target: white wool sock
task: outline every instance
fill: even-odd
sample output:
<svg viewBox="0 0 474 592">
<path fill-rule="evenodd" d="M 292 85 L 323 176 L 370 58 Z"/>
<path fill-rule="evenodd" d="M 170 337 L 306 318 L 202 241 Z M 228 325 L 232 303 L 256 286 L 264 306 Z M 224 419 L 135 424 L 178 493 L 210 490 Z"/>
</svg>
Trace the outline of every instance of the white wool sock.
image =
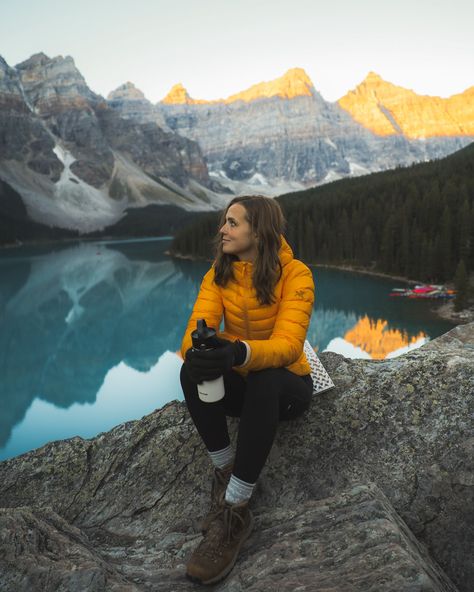
<svg viewBox="0 0 474 592">
<path fill-rule="evenodd" d="M 232 473 L 226 491 L 225 496 L 225 500 L 230 503 L 235 504 L 249 499 L 251 496 L 256 483 L 249 483 L 242 480 L 237 477 Z"/>
<path fill-rule="evenodd" d="M 215 467 L 222 468 L 230 464 L 233 460 L 234 456 L 234 452 L 230 443 L 226 448 L 220 450 L 214 451 L 207 450 Z"/>
</svg>

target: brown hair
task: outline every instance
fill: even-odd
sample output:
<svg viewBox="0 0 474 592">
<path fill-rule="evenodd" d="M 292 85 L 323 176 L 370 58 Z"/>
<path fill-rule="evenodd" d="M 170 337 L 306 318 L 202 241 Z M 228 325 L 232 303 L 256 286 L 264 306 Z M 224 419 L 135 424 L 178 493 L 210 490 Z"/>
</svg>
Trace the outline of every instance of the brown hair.
<svg viewBox="0 0 474 592">
<path fill-rule="evenodd" d="M 219 230 L 225 223 L 228 209 L 235 203 L 239 203 L 246 209 L 245 218 L 250 225 L 251 231 L 258 235 L 257 248 L 257 255 L 253 269 L 252 279 L 260 304 L 269 304 L 274 302 L 274 296 L 273 291 L 282 274 L 282 268 L 278 254 L 281 244 L 280 234 L 284 234 L 287 222 L 279 204 L 274 199 L 260 195 L 234 197 L 226 207 L 219 220 L 216 235 L 212 240 L 212 244 L 215 261 L 215 284 L 222 286 L 226 286 L 229 279 L 235 279 L 232 262 L 238 260 L 237 255 L 224 253 L 222 247 L 222 237 Z"/>
</svg>

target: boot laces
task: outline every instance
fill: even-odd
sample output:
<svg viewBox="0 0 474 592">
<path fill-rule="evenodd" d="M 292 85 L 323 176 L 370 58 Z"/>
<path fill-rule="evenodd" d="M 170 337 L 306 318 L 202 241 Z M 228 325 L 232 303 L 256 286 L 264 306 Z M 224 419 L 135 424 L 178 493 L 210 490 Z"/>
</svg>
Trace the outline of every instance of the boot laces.
<svg viewBox="0 0 474 592">
<path fill-rule="evenodd" d="M 243 526 L 246 520 L 240 515 L 239 510 L 232 505 L 221 505 L 216 511 L 213 520 L 210 525 L 207 533 L 201 544 L 201 553 L 206 556 L 214 560 L 221 556 L 223 551 L 229 546 L 236 534 L 234 527 L 239 520 Z"/>
</svg>

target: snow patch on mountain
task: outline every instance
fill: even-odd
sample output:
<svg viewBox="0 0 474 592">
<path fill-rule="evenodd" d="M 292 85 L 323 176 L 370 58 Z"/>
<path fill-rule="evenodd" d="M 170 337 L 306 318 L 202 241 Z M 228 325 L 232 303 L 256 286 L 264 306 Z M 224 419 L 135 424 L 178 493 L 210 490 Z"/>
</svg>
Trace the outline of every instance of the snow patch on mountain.
<svg viewBox="0 0 474 592">
<path fill-rule="evenodd" d="M 209 170 L 209 176 L 217 180 L 222 185 L 230 189 L 234 195 L 225 199 L 230 202 L 231 197 L 245 195 L 251 195 L 256 193 L 262 195 L 273 197 L 281 195 L 285 193 L 300 191 L 308 187 L 302 183 L 277 179 L 270 180 L 260 173 L 255 173 L 248 179 L 244 181 L 231 180 L 221 168 L 215 170 Z"/>
<path fill-rule="evenodd" d="M 60 179 L 55 183 L 46 176 L 36 173 L 22 163 L 12 159 L 0 161 L 0 177 L 21 195 L 29 216 L 31 220 L 47 225 L 77 230 L 82 233 L 98 230 L 114 223 L 122 217 L 122 213 L 128 202 L 126 199 L 120 201 L 110 199 L 108 195 L 108 188 L 97 189 L 86 183 L 71 172 L 69 167 L 76 159 L 66 150 L 57 144 L 54 149 L 55 153 L 62 161 L 65 167 L 61 174 Z"/>
<path fill-rule="evenodd" d="M 348 159 L 348 163 L 350 167 L 350 175 L 353 176 L 358 176 L 368 174 L 370 174 L 372 171 L 361 165 Z"/>
<path fill-rule="evenodd" d="M 330 146 L 336 150 L 338 150 L 338 147 L 336 145 L 330 138 L 326 137 L 325 139 L 324 137 L 324 142 L 328 144 Z"/>
<path fill-rule="evenodd" d="M 255 173 L 249 180 L 248 183 L 251 185 L 268 185 L 269 183 L 265 176 L 259 173 Z"/>
<path fill-rule="evenodd" d="M 66 149 L 57 143 L 53 149 L 58 158 L 64 164 L 64 168 L 58 181 L 54 184 L 53 197 L 56 203 L 56 220 L 60 221 L 61 227 L 69 223 L 71 227 L 78 229 L 82 232 L 88 232 L 111 224 L 120 218 L 127 201 L 126 197 L 120 201 L 111 200 L 108 195 L 108 188 L 98 189 L 88 184 L 69 169 L 76 158 Z"/>
<path fill-rule="evenodd" d="M 318 185 L 320 185 L 332 182 L 338 180 L 342 178 L 342 175 L 332 170 L 329 170 L 328 172 Z"/>
</svg>

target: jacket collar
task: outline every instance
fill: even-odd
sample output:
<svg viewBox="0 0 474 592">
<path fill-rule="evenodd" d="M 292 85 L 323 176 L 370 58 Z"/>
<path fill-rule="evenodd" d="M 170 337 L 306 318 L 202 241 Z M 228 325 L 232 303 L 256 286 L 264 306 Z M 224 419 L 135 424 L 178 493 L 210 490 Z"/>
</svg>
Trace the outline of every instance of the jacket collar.
<svg viewBox="0 0 474 592">
<path fill-rule="evenodd" d="M 283 234 L 280 234 L 281 244 L 280 248 L 278 252 L 279 257 L 282 267 L 289 263 L 294 257 L 293 251 L 287 242 Z M 243 261 L 237 260 L 232 262 L 233 269 L 237 277 L 245 273 L 248 269 L 253 270 L 253 263 L 248 261 Z"/>
</svg>

